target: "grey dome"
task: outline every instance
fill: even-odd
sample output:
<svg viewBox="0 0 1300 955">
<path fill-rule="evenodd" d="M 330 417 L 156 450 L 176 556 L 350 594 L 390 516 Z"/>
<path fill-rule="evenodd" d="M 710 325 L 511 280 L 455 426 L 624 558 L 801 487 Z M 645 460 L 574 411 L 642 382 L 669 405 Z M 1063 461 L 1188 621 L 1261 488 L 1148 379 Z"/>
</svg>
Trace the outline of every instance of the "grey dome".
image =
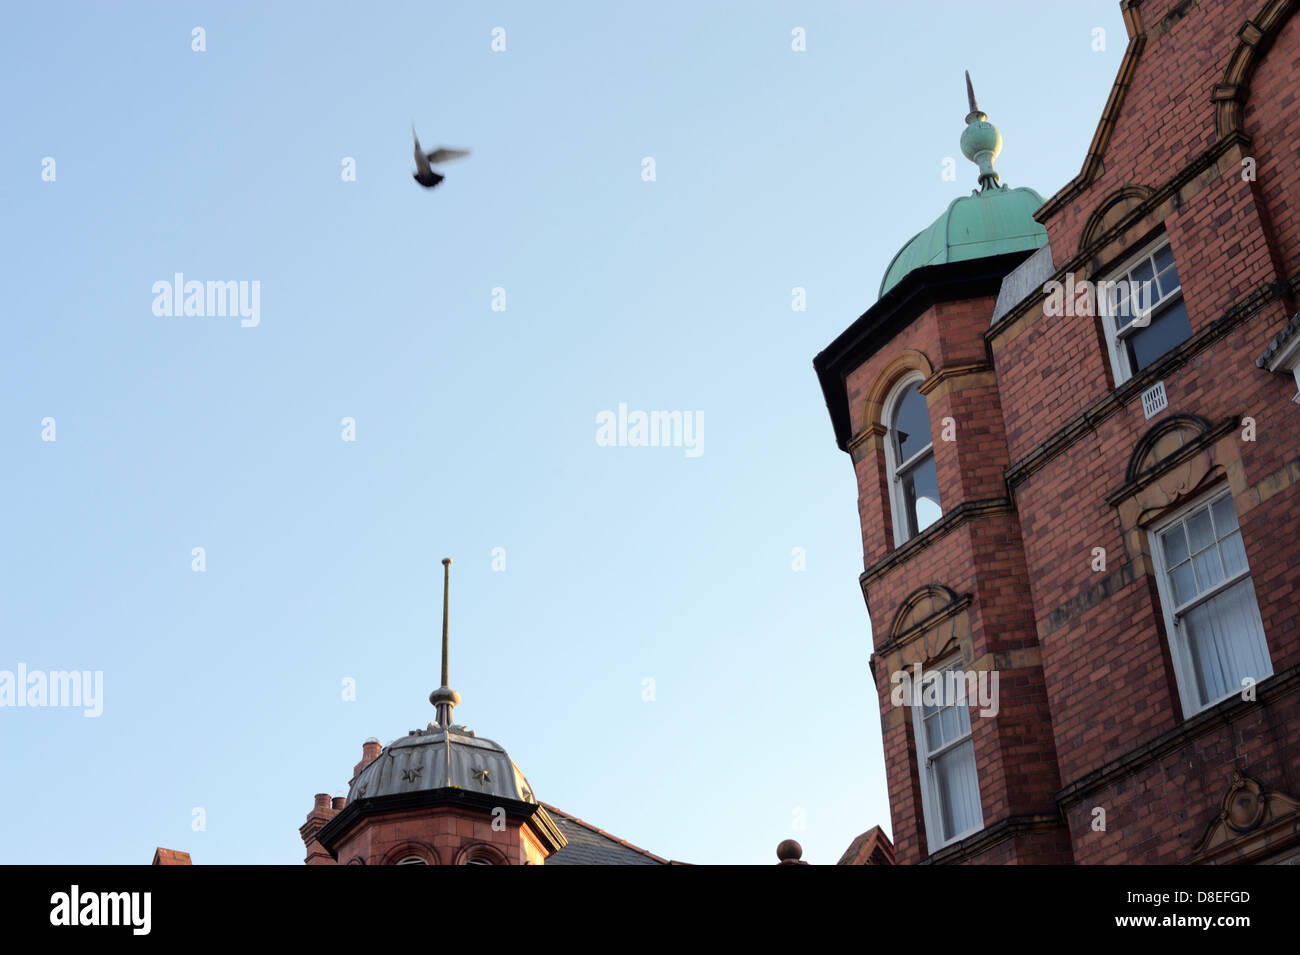
<svg viewBox="0 0 1300 955">
<path fill-rule="evenodd" d="M 424 730 L 417 730 L 392 742 L 352 780 L 346 804 L 392 795 L 450 788 L 534 804 L 538 803 L 525 777 L 500 744 L 477 736 L 458 724 L 446 729 L 433 722 Z"/>
</svg>

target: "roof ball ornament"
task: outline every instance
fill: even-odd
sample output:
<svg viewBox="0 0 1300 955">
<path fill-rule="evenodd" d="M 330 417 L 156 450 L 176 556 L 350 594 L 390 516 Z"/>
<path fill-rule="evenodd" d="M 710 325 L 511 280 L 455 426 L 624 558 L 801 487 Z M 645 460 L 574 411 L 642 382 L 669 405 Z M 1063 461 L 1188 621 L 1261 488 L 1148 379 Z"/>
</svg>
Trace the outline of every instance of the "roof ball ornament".
<svg viewBox="0 0 1300 955">
<path fill-rule="evenodd" d="M 778 865 L 807 865 L 808 863 L 802 860 L 802 848 L 799 842 L 792 839 L 787 839 L 780 842 L 777 847 Z"/>
<path fill-rule="evenodd" d="M 967 125 L 961 136 L 960 144 L 964 157 L 978 165 L 980 172 L 979 178 L 980 192 L 992 188 L 1003 188 L 1000 183 L 1000 175 L 993 169 L 993 163 L 1001 152 L 1003 141 L 1000 131 L 988 121 L 987 115 L 978 108 L 969 72 L 965 72 L 969 109 L 965 121 Z"/>
</svg>

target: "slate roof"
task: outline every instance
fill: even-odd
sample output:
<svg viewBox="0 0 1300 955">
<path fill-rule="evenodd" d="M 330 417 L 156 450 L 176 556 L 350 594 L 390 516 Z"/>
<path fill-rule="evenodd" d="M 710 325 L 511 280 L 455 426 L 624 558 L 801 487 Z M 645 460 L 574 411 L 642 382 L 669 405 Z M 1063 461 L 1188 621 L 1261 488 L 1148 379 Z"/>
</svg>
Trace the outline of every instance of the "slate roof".
<svg viewBox="0 0 1300 955">
<path fill-rule="evenodd" d="M 1257 367 L 1264 368 L 1268 362 L 1287 342 L 1293 336 L 1300 333 L 1300 312 L 1297 312 L 1276 336 L 1272 340 L 1264 353 L 1256 359 Z"/>
<path fill-rule="evenodd" d="M 542 802 L 543 807 L 550 813 L 556 825 L 569 843 L 547 859 L 544 865 L 646 865 L 669 864 L 669 860 L 665 859 L 611 835 L 598 828 L 551 805 Z"/>
</svg>

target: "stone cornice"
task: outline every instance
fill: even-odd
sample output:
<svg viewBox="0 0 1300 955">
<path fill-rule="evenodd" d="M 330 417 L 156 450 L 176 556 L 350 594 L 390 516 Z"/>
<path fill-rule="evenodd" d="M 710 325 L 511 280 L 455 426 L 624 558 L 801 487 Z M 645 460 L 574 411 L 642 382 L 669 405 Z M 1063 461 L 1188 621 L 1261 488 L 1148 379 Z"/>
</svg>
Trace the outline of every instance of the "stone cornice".
<svg viewBox="0 0 1300 955">
<path fill-rule="evenodd" d="M 865 600 L 868 587 L 893 569 L 972 519 L 1012 512 L 1013 504 L 1009 498 L 1003 497 L 965 502 L 942 516 L 940 520 L 869 566 L 860 576 L 860 584 Z"/>
<path fill-rule="evenodd" d="M 1034 813 L 1007 817 L 960 841 L 944 847 L 923 860 L 918 864 L 960 864 L 975 861 L 976 857 L 1001 843 L 1020 835 L 1047 832 L 1064 828 L 1065 824 L 1059 815 L 1052 813 Z"/>
<path fill-rule="evenodd" d="M 538 804 L 452 787 L 428 790 L 419 790 L 351 801 L 316 834 L 317 841 L 337 860 L 336 846 L 354 826 L 366 818 L 410 810 L 446 807 L 459 808 L 489 813 L 498 808 L 504 810 L 507 817 L 527 826 L 549 854 L 566 845 L 566 840 L 544 808 Z"/>
<path fill-rule="evenodd" d="M 918 386 L 918 391 L 923 395 L 928 395 L 945 382 L 973 375 L 993 372 L 994 368 L 991 362 L 984 360 L 950 364 L 938 368 Z"/>
</svg>

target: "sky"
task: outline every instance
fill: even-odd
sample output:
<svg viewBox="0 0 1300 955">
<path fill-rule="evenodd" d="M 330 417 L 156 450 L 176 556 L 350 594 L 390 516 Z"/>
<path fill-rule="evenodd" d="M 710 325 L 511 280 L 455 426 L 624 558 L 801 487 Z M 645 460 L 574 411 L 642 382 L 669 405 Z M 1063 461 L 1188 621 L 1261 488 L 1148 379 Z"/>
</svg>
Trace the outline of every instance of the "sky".
<svg viewBox="0 0 1300 955">
<path fill-rule="evenodd" d="M 0 672 L 90 671 L 97 706 L 0 706 L 0 863 L 147 864 L 158 846 L 189 851 L 196 864 L 300 864 L 299 831 L 318 791 L 343 796 L 365 738 L 390 742 L 434 718 L 427 694 L 439 684 L 442 557 L 452 557 L 450 683 L 464 697 L 455 718 L 506 748 L 540 799 L 661 856 L 693 863 L 773 863 L 779 840 L 798 838 L 810 863 L 834 863 L 859 832 L 890 823 L 867 612 L 857 581 L 864 563 L 852 466 L 836 443 L 811 359 L 876 300 L 880 278 L 898 247 L 976 185 L 977 168 L 959 154 L 968 68 L 981 106 L 1003 133 L 1002 181 L 1051 195 L 1078 173 L 1127 42 L 1117 4 L 707 2 L 593 3 L 62 3 L 6 5 L 0 14 L 2 259 L 7 276 L 0 386 Z M 598 417 L 677 411 L 694 425 L 689 446 L 639 446 L 598 435 Z M 187 281 L 244 283 L 244 314 L 169 314 L 157 287 Z M 412 181 L 412 123 L 426 145 L 471 148 L 433 191 Z"/>
</svg>

